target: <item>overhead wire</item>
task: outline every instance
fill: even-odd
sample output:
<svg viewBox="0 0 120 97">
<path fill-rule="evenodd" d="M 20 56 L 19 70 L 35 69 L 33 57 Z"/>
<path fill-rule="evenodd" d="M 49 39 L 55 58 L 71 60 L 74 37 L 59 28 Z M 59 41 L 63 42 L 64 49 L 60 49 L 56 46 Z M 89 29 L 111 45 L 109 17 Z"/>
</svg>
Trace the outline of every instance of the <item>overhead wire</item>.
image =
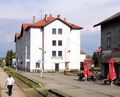
<svg viewBox="0 0 120 97">
<path fill-rule="evenodd" d="M 82 47 L 86 49 L 91 51 L 95 51 L 96 50 L 92 48 L 88 48 L 83 46 Z M 71 40 L 70 39 L 71 42 L 78 46 L 82 46 L 80 45 L 77 43 Z"/>
</svg>

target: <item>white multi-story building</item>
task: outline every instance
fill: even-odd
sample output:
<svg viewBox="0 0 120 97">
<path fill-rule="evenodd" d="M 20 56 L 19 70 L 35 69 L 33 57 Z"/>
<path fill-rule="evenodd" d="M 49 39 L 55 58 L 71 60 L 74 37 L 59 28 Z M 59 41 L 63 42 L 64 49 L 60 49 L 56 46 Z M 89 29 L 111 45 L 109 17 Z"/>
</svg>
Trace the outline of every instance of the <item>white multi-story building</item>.
<svg viewBox="0 0 120 97">
<path fill-rule="evenodd" d="M 59 71 L 67 69 L 71 70 L 72 69 L 80 69 L 80 30 L 83 29 L 82 27 L 74 25 L 74 24 L 68 22 L 65 18 L 62 20 L 59 15 L 56 18 L 51 16 L 47 17 L 46 15 L 44 19 L 32 24 L 22 24 L 21 31 L 21 33 L 16 33 L 15 37 L 16 47 L 16 63 L 18 68 L 25 70 L 33 71 L 37 69 L 43 68 L 44 71 L 51 71 L 49 70 L 55 71 Z"/>
</svg>

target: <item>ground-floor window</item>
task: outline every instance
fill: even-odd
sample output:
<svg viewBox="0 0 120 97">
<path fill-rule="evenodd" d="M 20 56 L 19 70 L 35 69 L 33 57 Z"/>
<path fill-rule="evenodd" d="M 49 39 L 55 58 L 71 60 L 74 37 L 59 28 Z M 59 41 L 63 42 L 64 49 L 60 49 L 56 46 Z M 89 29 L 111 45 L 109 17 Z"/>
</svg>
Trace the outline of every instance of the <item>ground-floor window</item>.
<svg viewBox="0 0 120 97">
<path fill-rule="evenodd" d="M 40 63 L 36 63 L 36 68 L 40 68 Z"/>
<path fill-rule="evenodd" d="M 69 64 L 67 63 L 65 63 L 65 70 L 69 70 Z"/>
</svg>

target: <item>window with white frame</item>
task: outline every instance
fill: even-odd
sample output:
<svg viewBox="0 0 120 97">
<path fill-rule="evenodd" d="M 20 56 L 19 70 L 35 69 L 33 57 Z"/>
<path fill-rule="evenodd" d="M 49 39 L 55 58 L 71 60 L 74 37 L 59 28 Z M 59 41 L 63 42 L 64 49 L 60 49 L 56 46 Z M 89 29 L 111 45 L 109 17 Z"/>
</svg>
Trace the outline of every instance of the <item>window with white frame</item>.
<svg viewBox="0 0 120 97">
<path fill-rule="evenodd" d="M 56 29 L 54 27 L 52 30 L 52 34 L 56 34 Z"/>
<path fill-rule="evenodd" d="M 62 46 L 62 40 L 58 40 L 58 46 Z"/>
<path fill-rule="evenodd" d="M 52 51 L 52 57 L 56 57 L 56 51 Z"/>
<path fill-rule="evenodd" d="M 62 29 L 60 27 L 58 30 L 58 34 L 62 35 L 60 34 L 62 34 Z"/>
<path fill-rule="evenodd" d="M 56 40 L 52 40 L 52 46 L 56 46 Z"/>
<path fill-rule="evenodd" d="M 62 57 L 62 51 L 58 51 L 58 56 L 61 57 Z"/>
</svg>

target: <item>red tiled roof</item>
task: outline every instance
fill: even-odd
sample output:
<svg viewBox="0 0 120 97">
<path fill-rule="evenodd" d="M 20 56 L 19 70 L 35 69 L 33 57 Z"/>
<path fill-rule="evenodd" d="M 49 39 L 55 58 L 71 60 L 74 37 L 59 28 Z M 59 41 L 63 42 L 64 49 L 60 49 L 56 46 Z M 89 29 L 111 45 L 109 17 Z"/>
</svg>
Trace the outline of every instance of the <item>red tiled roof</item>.
<svg viewBox="0 0 120 97">
<path fill-rule="evenodd" d="M 32 27 L 43 27 L 47 25 L 56 20 L 59 20 L 70 27 L 70 28 L 75 29 L 83 29 L 83 27 L 78 26 L 65 21 L 59 18 L 56 18 L 51 16 L 46 18 L 48 19 L 46 20 L 44 19 L 32 24 L 22 24 L 22 27 L 20 36 L 18 37 L 19 39 L 22 35 L 23 33 L 23 29 L 25 31 L 27 28 Z"/>
<path fill-rule="evenodd" d="M 51 17 L 47 17 L 47 20 L 44 19 L 37 22 L 33 24 L 30 24 L 29 27 L 43 27 L 55 20 L 57 18 Z"/>
<path fill-rule="evenodd" d="M 68 22 L 62 21 L 72 28 L 77 29 L 83 29 L 83 27 L 78 26 L 70 23 Z"/>
<path fill-rule="evenodd" d="M 16 33 L 15 35 L 15 41 L 14 39 L 15 43 L 17 38 L 18 39 L 19 38 L 21 34 L 20 33 Z"/>
<path fill-rule="evenodd" d="M 23 29 L 25 30 L 29 27 L 43 27 L 47 25 L 56 20 L 59 20 L 64 23 L 70 27 L 74 29 L 83 29 L 83 27 L 78 26 L 65 21 L 59 18 L 51 17 L 47 17 L 47 20 L 44 19 L 32 24 L 23 24 Z"/>
<path fill-rule="evenodd" d="M 16 33 L 15 36 L 17 39 L 20 35 L 20 33 Z"/>
<path fill-rule="evenodd" d="M 31 24 L 22 24 L 23 29 L 26 30 L 26 28 Z"/>
<path fill-rule="evenodd" d="M 80 50 L 80 54 L 87 54 L 85 52 L 81 51 Z"/>
</svg>

